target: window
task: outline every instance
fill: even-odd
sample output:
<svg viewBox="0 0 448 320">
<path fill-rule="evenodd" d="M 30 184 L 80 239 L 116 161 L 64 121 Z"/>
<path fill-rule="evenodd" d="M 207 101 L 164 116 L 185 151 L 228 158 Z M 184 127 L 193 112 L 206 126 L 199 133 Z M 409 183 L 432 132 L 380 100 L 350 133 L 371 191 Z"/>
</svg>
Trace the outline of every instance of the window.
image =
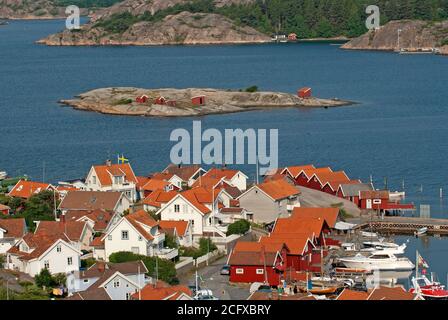
<svg viewBox="0 0 448 320">
<path fill-rule="evenodd" d="M 128 231 L 123 231 L 122 230 L 121 235 L 122 240 L 128 240 L 129 238 Z"/>
<path fill-rule="evenodd" d="M 83 281 L 84 283 L 88 283 L 89 281 L 89 279 L 84 279 Z"/>
<path fill-rule="evenodd" d="M 373 204 L 381 204 L 381 199 L 374 199 L 373 202 Z"/>
<path fill-rule="evenodd" d="M 70 267 L 73 263 L 73 261 L 72 257 L 68 257 L 67 259 L 67 263 Z"/>
<path fill-rule="evenodd" d="M 179 211 L 180 213 L 180 205 L 176 204 L 174 206 L 174 212 L 178 213 Z"/>
<path fill-rule="evenodd" d="M 126 293 L 126 300 L 130 300 L 131 296 L 131 293 Z"/>
<path fill-rule="evenodd" d="M 57 245 L 56 249 L 58 253 L 60 253 L 62 249 L 61 246 L 62 245 Z"/>
<path fill-rule="evenodd" d="M 257 275 L 264 274 L 264 270 L 262 269 L 256 269 L 256 273 Z"/>
<path fill-rule="evenodd" d="M 109 241 L 113 240 L 112 239 L 112 235 L 109 235 L 108 238 Z"/>
<path fill-rule="evenodd" d="M 96 184 L 97 183 L 96 176 L 92 176 L 93 182 L 93 184 Z"/>
<path fill-rule="evenodd" d="M 238 268 L 235 270 L 236 274 L 244 274 L 244 269 L 240 268 Z"/>
<path fill-rule="evenodd" d="M 44 262 L 44 268 L 49 269 L 50 267 L 49 262 L 50 261 L 46 260 Z"/>
<path fill-rule="evenodd" d="M 113 285 L 115 289 L 116 288 L 120 287 L 120 279 L 116 278 L 118 279 L 114 279 Z"/>
</svg>

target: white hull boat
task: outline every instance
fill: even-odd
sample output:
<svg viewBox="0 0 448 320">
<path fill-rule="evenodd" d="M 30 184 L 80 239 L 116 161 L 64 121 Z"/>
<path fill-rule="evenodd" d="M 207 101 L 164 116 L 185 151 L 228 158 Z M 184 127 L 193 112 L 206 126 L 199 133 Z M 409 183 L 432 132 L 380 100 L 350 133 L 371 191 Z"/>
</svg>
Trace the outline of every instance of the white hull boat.
<svg viewBox="0 0 448 320">
<path fill-rule="evenodd" d="M 7 172 L 5 171 L 0 171 L 0 180 L 3 180 L 7 178 Z"/>
<path fill-rule="evenodd" d="M 367 257 L 361 254 L 358 254 L 353 257 L 347 257 L 339 258 L 339 260 L 344 266 L 348 268 L 363 269 L 371 271 L 379 270 L 380 271 L 406 271 L 413 270 L 415 267 L 413 263 L 407 258 L 399 258 L 394 255 L 389 253 L 380 252 L 378 253 L 374 253 L 368 256 Z"/>
</svg>

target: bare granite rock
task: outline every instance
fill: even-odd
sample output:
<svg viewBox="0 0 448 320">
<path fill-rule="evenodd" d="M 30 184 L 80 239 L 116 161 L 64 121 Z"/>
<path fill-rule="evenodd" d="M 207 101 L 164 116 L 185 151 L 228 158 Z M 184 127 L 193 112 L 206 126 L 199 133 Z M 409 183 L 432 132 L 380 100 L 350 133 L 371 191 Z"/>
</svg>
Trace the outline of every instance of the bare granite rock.
<svg viewBox="0 0 448 320">
<path fill-rule="evenodd" d="M 66 8 L 55 5 L 54 1 L 50 0 L 0 0 L 0 18 L 7 19 L 19 20 L 40 19 L 60 19 L 66 17 L 65 10 Z M 80 8 L 81 14 L 84 15 L 88 14 L 88 10 Z"/>
<path fill-rule="evenodd" d="M 38 41 L 38 43 L 55 46 L 111 45 L 159 45 L 182 44 L 186 45 L 207 44 L 219 44 L 230 43 L 234 44 L 249 43 L 262 43 L 270 41 L 270 37 L 257 31 L 251 27 L 243 26 L 238 26 L 231 20 L 219 14 L 197 13 L 185 12 L 174 15 L 170 15 L 166 17 L 161 21 L 155 22 L 139 22 L 133 25 L 122 34 L 112 34 L 105 31 L 104 29 L 91 24 L 84 27 L 77 31 L 71 31 L 67 30 Z"/>
<path fill-rule="evenodd" d="M 431 22 L 415 20 L 402 20 L 398 21 L 392 21 L 383 26 L 379 29 L 370 31 L 363 35 L 348 42 L 342 46 L 343 49 L 360 50 L 385 50 L 390 51 L 402 49 L 409 52 L 428 51 L 435 49 L 439 49 L 443 46 L 443 42 L 448 39 L 448 20 L 440 22 Z M 401 30 L 399 40 L 398 39 L 399 28 Z M 446 54 L 446 49 L 440 51 Z"/>
<path fill-rule="evenodd" d="M 79 95 L 76 99 L 66 100 L 61 100 L 60 103 L 81 110 L 97 112 L 105 114 L 141 116 L 166 117 L 197 116 L 211 114 L 217 114 L 239 112 L 272 108 L 305 107 L 333 107 L 353 104 L 344 100 L 310 98 L 304 99 L 292 94 L 276 92 L 258 92 L 252 93 L 226 90 L 190 88 L 186 89 L 145 89 L 129 87 L 117 87 L 115 88 L 105 88 L 93 90 Z M 205 104 L 201 106 L 194 106 L 191 98 L 196 96 L 205 96 Z M 155 105 L 155 100 L 163 96 L 166 100 L 175 101 L 175 104 Z M 136 97 L 144 95 L 148 97 L 147 103 L 136 103 Z"/>
</svg>

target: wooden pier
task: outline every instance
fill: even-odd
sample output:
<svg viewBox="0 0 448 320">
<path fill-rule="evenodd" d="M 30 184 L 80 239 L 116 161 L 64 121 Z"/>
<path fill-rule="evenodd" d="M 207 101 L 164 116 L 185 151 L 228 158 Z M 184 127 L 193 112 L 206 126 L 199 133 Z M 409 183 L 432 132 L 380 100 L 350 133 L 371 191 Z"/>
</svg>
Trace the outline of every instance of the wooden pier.
<svg viewBox="0 0 448 320">
<path fill-rule="evenodd" d="M 448 219 L 439 219 L 411 217 L 388 217 L 380 218 L 374 217 L 376 218 L 364 218 L 358 219 L 356 229 L 358 229 L 382 233 L 403 234 L 414 234 L 418 229 L 426 227 L 428 235 L 429 234 L 448 235 Z M 356 221 L 350 221 L 354 223 Z"/>
</svg>

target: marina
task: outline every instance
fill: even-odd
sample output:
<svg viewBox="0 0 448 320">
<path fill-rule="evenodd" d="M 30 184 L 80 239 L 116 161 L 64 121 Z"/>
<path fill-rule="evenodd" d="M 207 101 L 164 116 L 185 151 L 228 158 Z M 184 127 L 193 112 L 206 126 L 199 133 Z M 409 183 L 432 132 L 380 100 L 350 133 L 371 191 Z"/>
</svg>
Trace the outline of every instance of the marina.
<svg viewBox="0 0 448 320">
<path fill-rule="evenodd" d="M 448 219 L 425 218 L 409 217 L 382 217 L 384 218 L 361 219 L 356 228 L 366 230 L 389 234 L 406 234 L 421 235 L 425 234 L 448 235 Z"/>
</svg>

